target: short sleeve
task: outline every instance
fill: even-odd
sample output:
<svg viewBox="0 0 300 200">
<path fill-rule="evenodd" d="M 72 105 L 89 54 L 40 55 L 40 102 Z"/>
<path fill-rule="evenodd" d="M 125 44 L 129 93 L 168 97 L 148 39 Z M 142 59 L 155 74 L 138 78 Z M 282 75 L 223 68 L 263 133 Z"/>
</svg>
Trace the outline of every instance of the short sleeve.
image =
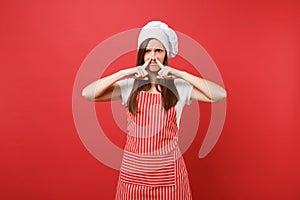
<svg viewBox="0 0 300 200">
<path fill-rule="evenodd" d="M 120 87 L 121 93 L 121 103 L 124 105 L 126 105 L 128 99 L 131 92 L 133 86 L 134 80 L 133 78 L 127 78 L 129 79 L 124 79 L 117 82 L 118 86 Z"/>
<path fill-rule="evenodd" d="M 174 83 L 177 89 L 179 96 L 179 100 L 184 106 L 184 104 L 188 104 L 188 106 L 191 102 L 191 97 L 193 86 L 186 81 L 182 79 L 176 79 L 175 78 Z"/>
</svg>

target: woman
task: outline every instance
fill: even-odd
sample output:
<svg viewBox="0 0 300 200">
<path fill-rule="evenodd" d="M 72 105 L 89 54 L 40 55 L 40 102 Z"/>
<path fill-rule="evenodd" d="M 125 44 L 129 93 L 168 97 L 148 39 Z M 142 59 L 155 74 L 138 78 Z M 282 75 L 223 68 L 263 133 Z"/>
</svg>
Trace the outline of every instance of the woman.
<svg viewBox="0 0 300 200">
<path fill-rule="evenodd" d="M 198 77 L 183 71 L 168 66 L 168 58 L 175 57 L 178 51 L 178 41 L 175 32 L 164 23 L 157 21 L 152 21 L 142 28 L 138 40 L 138 45 L 139 49 L 137 59 L 137 66 L 119 71 L 111 75 L 95 81 L 82 90 L 82 94 L 84 98 L 93 101 L 102 101 L 121 100 L 127 107 L 127 117 L 128 121 L 127 128 L 128 132 L 126 141 L 116 196 L 116 199 L 180 199 L 192 199 L 188 176 L 183 158 L 178 147 L 178 133 L 180 118 L 184 105 L 188 104 L 192 101 L 215 102 L 223 100 L 226 96 L 226 91 L 218 85 L 210 81 Z"/>
</svg>

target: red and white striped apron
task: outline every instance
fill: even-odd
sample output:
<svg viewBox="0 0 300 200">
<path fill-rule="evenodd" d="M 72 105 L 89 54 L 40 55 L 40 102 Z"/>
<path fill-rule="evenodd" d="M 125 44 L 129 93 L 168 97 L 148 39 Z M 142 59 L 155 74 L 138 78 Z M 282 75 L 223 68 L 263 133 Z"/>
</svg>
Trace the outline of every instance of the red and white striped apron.
<svg viewBox="0 0 300 200">
<path fill-rule="evenodd" d="M 190 189 L 187 173 L 183 158 L 179 155 L 178 140 L 177 134 L 178 130 L 175 106 L 166 111 L 163 109 L 161 94 L 157 93 L 139 92 L 137 99 L 138 112 L 134 115 L 128 111 L 128 132 L 120 174 L 116 197 L 117 200 L 188 200 L 192 199 Z"/>
</svg>

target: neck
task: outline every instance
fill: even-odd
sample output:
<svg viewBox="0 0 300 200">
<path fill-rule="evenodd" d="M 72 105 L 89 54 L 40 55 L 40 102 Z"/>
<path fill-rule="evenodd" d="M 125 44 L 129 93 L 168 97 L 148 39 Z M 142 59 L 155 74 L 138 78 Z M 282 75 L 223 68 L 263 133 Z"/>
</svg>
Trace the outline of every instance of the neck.
<svg viewBox="0 0 300 200">
<path fill-rule="evenodd" d="M 157 77 L 157 73 L 155 72 L 156 73 L 151 72 L 147 73 L 149 74 L 149 78 L 150 78 L 151 85 L 155 85 Z"/>
<path fill-rule="evenodd" d="M 160 93 L 157 89 L 155 85 L 156 84 L 151 84 L 151 86 L 149 90 L 147 90 L 147 92 L 154 93 Z M 158 84 L 158 86 L 160 90 L 160 86 Z"/>
<path fill-rule="evenodd" d="M 155 93 L 159 93 L 159 92 L 156 88 L 157 73 L 155 72 L 148 72 L 149 77 L 151 86 L 150 87 L 147 91 L 148 92 Z M 161 87 L 159 86 L 158 86 L 159 88 Z"/>
</svg>

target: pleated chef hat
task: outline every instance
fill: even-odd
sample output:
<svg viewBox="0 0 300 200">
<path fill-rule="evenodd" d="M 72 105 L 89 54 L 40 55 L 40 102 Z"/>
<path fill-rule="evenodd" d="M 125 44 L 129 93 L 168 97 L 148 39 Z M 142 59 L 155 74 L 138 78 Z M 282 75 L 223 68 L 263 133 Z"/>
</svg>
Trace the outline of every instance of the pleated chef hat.
<svg viewBox="0 0 300 200">
<path fill-rule="evenodd" d="M 138 39 L 138 48 L 139 48 L 142 42 L 147 39 L 152 38 L 158 39 L 164 46 L 167 51 L 167 55 L 170 59 L 171 58 L 175 57 L 178 52 L 178 39 L 176 34 L 175 31 L 168 27 L 168 25 L 162 22 L 158 21 L 152 21 L 148 23 L 141 29 Z"/>
</svg>

